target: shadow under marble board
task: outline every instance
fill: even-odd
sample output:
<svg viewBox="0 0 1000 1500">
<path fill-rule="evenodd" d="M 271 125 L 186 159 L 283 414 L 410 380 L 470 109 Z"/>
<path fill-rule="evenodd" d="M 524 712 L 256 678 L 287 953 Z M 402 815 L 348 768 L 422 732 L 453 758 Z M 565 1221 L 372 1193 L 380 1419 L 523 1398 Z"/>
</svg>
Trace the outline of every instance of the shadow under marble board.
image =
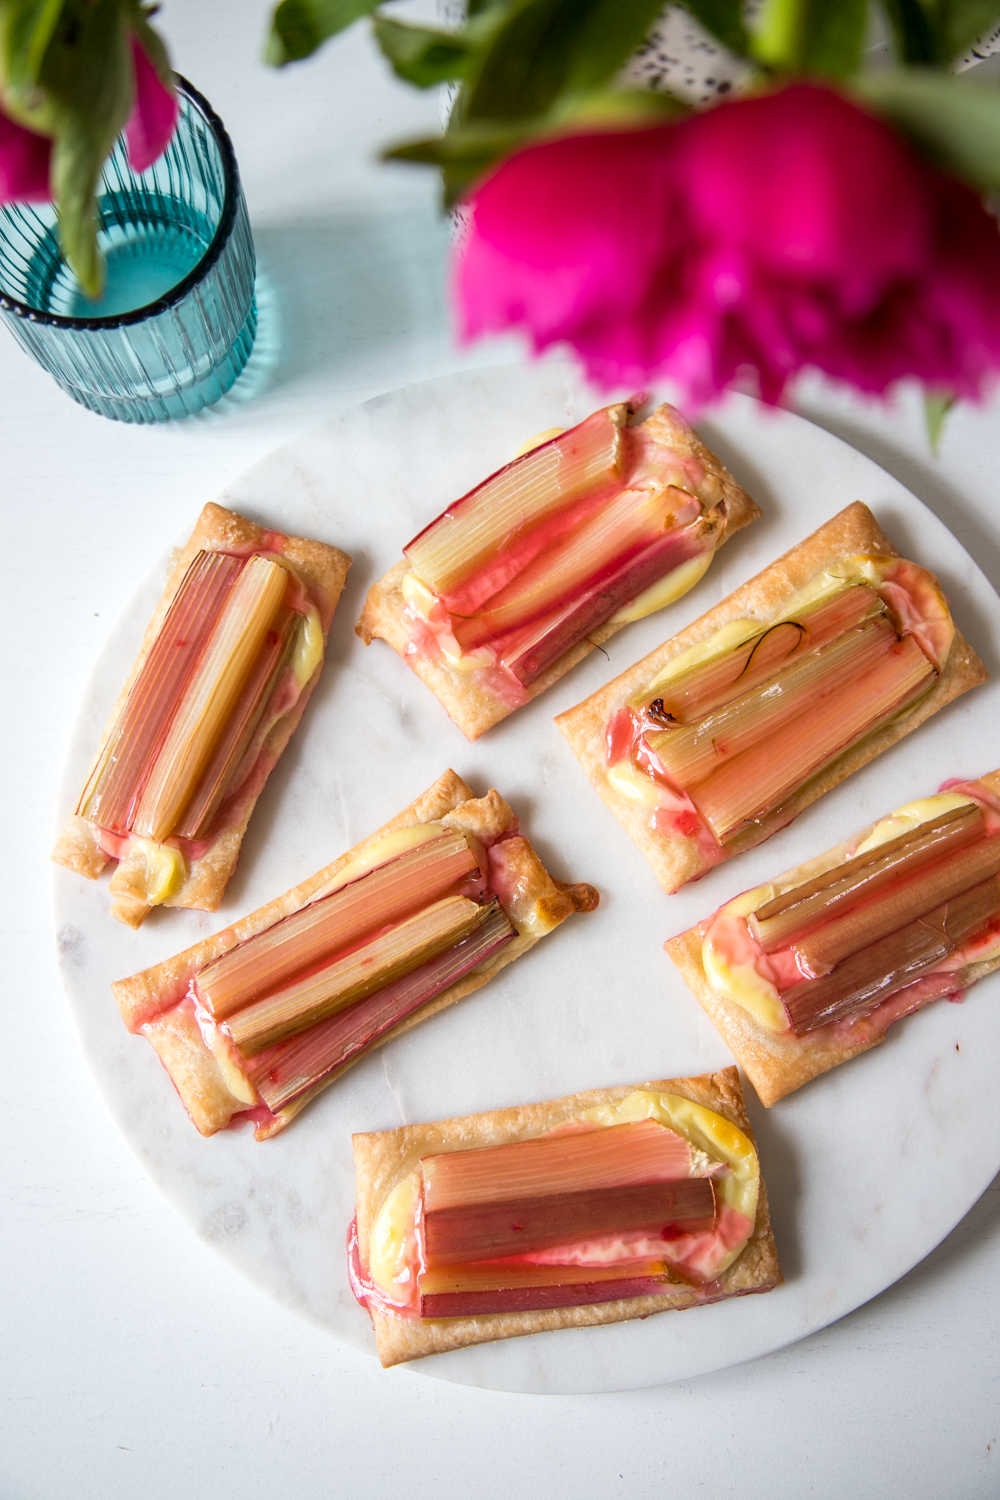
<svg viewBox="0 0 1000 1500">
<path fill-rule="evenodd" d="M 370 1325 L 348 1290 L 344 1244 L 355 1201 L 350 1134 L 554 1097 L 579 1090 L 714 1070 L 732 1059 L 662 950 L 663 941 L 766 876 L 792 866 L 950 776 L 973 776 L 996 767 L 998 682 L 970 693 L 809 809 L 791 828 L 676 895 L 665 898 L 637 849 L 594 793 L 551 720 L 705 610 L 851 500 L 862 499 L 891 527 L 900 518 L 917 557 L 946 576 L 957 616 L 988 661 L 1000 632 L 1000 602 L 968 554 L 924 506 L 877 466 L 811 423 L 736 396 L 711 415 L 704 432 L 765 509 L 765 518 L 731 540 L 693 592 L 661 613 L 626 627 L 549 691 L 470 746 L 402 660 L 380 641 L 364 648 L 352 631 L 366 588 L 400 558 L 402 545 L 451 500 L 510 458 L 531 434 L 578 420 L 603 402 L 567 366 L 550 364 L 477 370 L 405 388 L 337 416 L 270 455 L 226 488 L 220 502 L 289 531 L 335 543 L 356 559 L 331 632 L 327 668 L 300 730 L 263 793 L 220 912 L 157 911 L 136 934 L 109 919 L 106 887 L 54 870 L 54 904 L 63 975 L 84 1048 L 102 1093 L 129 1143 L 178 1212 L 249 1280 L 347 1344 L 375 1355 Z M 482 990 L 357 1065 L 274 1140 L 257 1145 L 248 1128 L 198 1137 L 149 1045 L 124 1031 L 108 984 L 182 949 L 312 873 L 390 817 L 450 765 L 480 793 L 494 784 L 513 805 L 554 875 L 599 886 L 600 910 L 566 925 Z M 787 1283 L 773 1293 L 609 1327 L 556 1332 L 437 1356 L 412 1366 L 416 1373 L 472 1385 L 521 1392 L 609 1392 L 685 1379 L 767 1353 L 824 1326 L 878 1293 L 925 1256 L 966 1212 L 1000 1168 L 1000 1092 L 994 1087 L 1000 1023 L 1000 977 L 993 976 L 960 1005 L 938 1003 L 893 1029 L 884 1047 L 812 1083 L 765 1114 L 747 1090 Z M 57 812 L 60 824 L 80 788 L 89 755 L 163 583 L 162 561 L 141 585 L 96 664 L 69 749 Z"/>
</svg>

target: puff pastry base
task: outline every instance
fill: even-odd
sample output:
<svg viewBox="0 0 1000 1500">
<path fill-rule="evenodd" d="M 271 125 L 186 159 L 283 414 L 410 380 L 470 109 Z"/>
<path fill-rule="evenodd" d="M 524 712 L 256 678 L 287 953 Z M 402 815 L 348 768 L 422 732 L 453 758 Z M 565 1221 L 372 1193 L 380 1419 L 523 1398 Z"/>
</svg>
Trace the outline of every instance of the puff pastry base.
<svg viewBox="0 0 1000 1500">
<path fill-rule="evenodd" d="M 464 673 L 449 665 L 444 656 L 430 656 L 409 650 L 410 626 L 402 591 L 402 580 L 411 570 L 404 558 L 371 588 L 355 631 L 367 646 L 376 637 L 386 641 L 439 699 L 446 711 L 471 742 L 499 721 L 546 690 L 597 647 L 623 627 L 609 622 L 594 630 L 550 666 L 529 688 L 522 688 L 499 669 Z M 727 509 L 726 527 L 718 545 L 762 514 L 760 509 L 674 407 L 664 403 L 643 424 L 657 429 L 662 442 L 684 457 L 694 457 L 719 481 Z"/>
<path fill-rule="evenodd" d="M 95 765 L 189 566 L 199 550 L 275 549 L 280 543 L 283 556 L 292 563 L 319 612 L 325 642 L 351 561 L 349 555 L 330 545 L 271 531 L 212 502 L 205 506 L 187 543 L 174 557 L 164 592 L 148 625 L 135 663 L 110 715 L 93 761 Z M 227 820 L 199 857 L 191 861 L 184 884 L 164 905 L 215 911 L 238 861 L 242 839 L 258 796 L 299 722 L 322 670 L 322 662 L 288 713 L 273 726 L 264 743 L 256 765 L 230 805 Z M 96 825 L 74 813 L 68 820 L 52 854 L 53 861 L 89 879 L 96 879 L 110 858 L 102 850 Z M 144 898 L 146 887 L 144 855 L 137 853 L 118 863 L 110 884 L 113 917 L 137 929 L 151 910 Z"/>
<path fill-rule="evenodd" d="M 621 795 L 610 785 L 606 773 L 605 729 L 609 719 L 662 670 L 678 653 L 705 639 L 733 620 L 751 619 L 765 622 L 779 618 L 789 599 L 826 568 L 857 554 L 900 556 L 866 505 L 856 501 L 685 629 L 575 707 L 555 719 L 597 791 L 643 853 L 666 892 L 671 893 L 732 855 L 724 849 L 714 861 L 706 856 L 693 838 L 655 833 L 650 826 L 649 809 Z M 989 673 L 957 627 L 949 656 L 933 690 L 904 719 L 886 725 L 839 758 L 796 799 L 798 812 L 913 730 L 955 698 L 987 679 Z"/>
<path fill-rule="evenodd" d="M 535 1136 L 600 1104 L 619 1102 L 639 1088 L 681 1095 L 726 1117 L 753 1141 L 753 1134 L 746 1112 L 737 1068 L 731 1066 L 717 1073 L 579 1093 L 556 1100 L 376 1133 L 354 1134 L 353 1141 L 358 1187 L 357 1230 L 363 1268 L 373 1223 L 388 1194 L 426 1155 L 443 1151 L 489 1147 Z M 385 1367 L 416 1358 L 482 1343 L 561 1328 L 603 1325 L 772 1289 L 783 1281 L 771 1228 L 766 1189 L 761 1175 L 756 1221 L 750 1240 L 734 1264 L 719 1277 L 710 1299 L 686 1289 L 589 1306 L 430 1320 L 406 1319 L 375 1309 L 371 1312 L 381 1363 Z"/>
<path fill-rule="evenodd" d="M 247 1111 L 249 1106 L 230 1093 L 219 1065 L 203 1040 L 190 1002 L 184 1003 L 190 981 L 199 970 L 235 946 L 301 908 L 346 865 L 392 831 L 444 819 L 450 827 L 476 835 L 487 846 L 506 836 L 511 846 L 508 864 L 516 869 L 519 897 L 531 906 L 538 926 L 550 931 L 573 912 L 593 909 L 599 898 L 591 885 L 558 883 L 545 870 L 529 842 L 518 834 L 518 819 L 496 790 L 477 800 L 464 781 L 449 768 L 435 784 L 381 828 L 315 874 L 237 922 L 179 954 L 136 975 L 113 983 L 112 991 L 128 1030 L 144 1035 L 160 1057 L 197 1129 L 208 1136 L 227 1126 L 234 1115 Z M 459 981 L 394 1026 L 374 1046 L 380 1047 L 488 982 L 499 970 L 539 942 L 538 936 L 518 935 L 480 968 Z M 279 1132 L 312 1099 L 361 1059 L 356 1056 L 325 1076 L 316 1086 L 277 1114 L 256 1122 L 256 1138 L 261 1141 Z"/>
<path fill-rule="evenodd" d="M 886 1030 L 877 1030 L 878 1009 L 870 1013 L 876 1025 L 852 1046 L 840 1041 L 833 1026 L 797 1038 L 790 1033 L 776 1034 L 766 1029 L 744 1008 L 715 989 L 709 982 L 702 960 L 702 945 L 707 924 L 700 924 L 667 941 L 664 948 L 751 1081 L 762 1103 L 767 1107 L 815 1077 L 883 1042 Z M 780 876 L 773 883 L 777 893 L 792 889 L 845 861 L 874 828 L 874 823 L 857 835 Z M 956 987 L 965 989 L 1000 966 L 1000 957 L 967 966 L 956 974 Z M 977 779 L 996 795 L 1000 795 L 1000 770 Z"/>
</svg>

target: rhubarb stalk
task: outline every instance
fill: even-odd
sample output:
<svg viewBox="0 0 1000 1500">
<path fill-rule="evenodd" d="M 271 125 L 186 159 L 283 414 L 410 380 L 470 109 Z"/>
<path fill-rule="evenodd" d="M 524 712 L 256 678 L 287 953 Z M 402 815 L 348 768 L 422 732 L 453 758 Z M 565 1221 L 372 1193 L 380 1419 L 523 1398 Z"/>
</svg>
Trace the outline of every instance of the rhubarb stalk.
<svg viewBox="0 0 1000 1500">
<path fill-rule="evenodd" d="M 257 1053 L 246 1072 L 274 1114 L 320 1083 L 332 1071 L 373 1047 L 388 1030 L 492 958 L 518 935 L 497 901 L 493 902 L 478 929 L 420 968 L 295 1037 Z"/>
<path fill-rule="evenodd" d="M 473 1204 L 531 1198 L 591 1188 L 608 1188 L 688 1177 L 692 1152 L 686 1139 L 653 1119 L 616 1126 L 553 1134 L 497 1147 L 443 1153 L 422 1159 L 425 1207 L 431 1211 Z"/>
<path fill-rule="evenodd" d="M 221 553 L 201 551 L 192 560 L 128 695 L 126 701 L 78 804 L 77 813 L 122 836 L 130 831 L 137 802 L 185 690 L 219 620 L 234 583 L 244 567 L 244 560 Z"/>
<path fill-rule="evenodd" d="M 595 589 L 638 553 L 643 552 L 668 532 L 679 530 L 701 514 L 698 500 L 670 486 L 660 490 L 621 490 L 556 546 L 547 548 L 504 589 L 490 598 L 484 608 L 469 618 L 457 619 L 453 629 L 464 651 L 471 651 L 554 610 L 560 603 Z"/>
<path fill-rule="evenodd" d="M 599 576 L 578 596 L 556 612 L 496 642 L 500 663 L 524 686 L 530 686 L 543 671 L 592 630 L 605 623 L 623 605 L 684 562 L 717 546 L 725 525 L 725 507 L 721 503 L 715 510 L 683 528 L 666 530 L 641 551 L 619 563 L 615 568 Z"/>
<path fill-rule="evenodd" d="M 135 832 L 162 842 L 174 832 L 209 762 L 217 742 L 255 666 L 259 654 L 285 600 L 290 575 L 282 566 L 256 554 L 247 562 L 235 584 L 217 628 L 185 694 L 148 779 L 134 821 Z"/>
<path fill-rule="evenodd" d="M 428 1268 L 537 1251 L 616 1232 L 641 1231 L 656 1235 L 675 1229 L 685 1233 L 711 1233 L 715 1220 L 714 1186 L 709 1178 L 686 1178 L 677 1181 L 585 1190 L 491 1203 L 466 1204 L 446 1209 L 424 1209 L 423 1225 L 425 1262 Z"/>
<path fill-rule="evenodd" d="M 272 1043 L 301 1032 L 408 973 L 457 942 L 482 923 L 488 910 L 461 895 L 442 899 L 362 947 L 281 990 L 234 1013 L 225 1024 L 243 1056 L 248 1058 Z"/>
<path fill-rule="evenodd" d="M 822 1026 L 869 1010 L 914 981 L 961 946 L 1000 914 L 1000 878 L 995 876 L 841 962 L 830 974 L 796 985 L 780 997 L 796 1035 L 803 1035 Z"/>
<path fill-rule="evenodd" d="M 803 717 L 808 724 L 816 699 L 833 694 L 838 696 L 898 644 L 897 632 L 886 618 L 876 618 L 795 661 L 768 682 L 738 696 L 694 725 L 682 726 L 647 735 L 647 741 L 673 782 L 680 787 L 690 787 L 709 778 L 723 763 L 764 739 L 772 744 L 793 721 Z"/>
<path fill-rule="evenodd" d="M 677 1286 L 666 1277 L 642 1276 L 599 1279 L 599 1271 L 589 1267 L 591 1280 L 539 1286 L 523 1286 L 421 1295 L 420 1311 L 421 1318 L 471 1317 L 538 1311 L 556 1308 L 586 1306 L 642 1296 L 677 1292 Z"/>
<path fill-rule="evenodd" d="M 268 632 L 258 660 L 235 706 L 189 804 L 175 831 L 178 837 L 197 839 L 206 835 L 223 800 L 233 787 L 235 778 L 250 748 L 283 668 L 288 660 L 302 616 L 283 606 L 272 627 Z"/>
<path fill-rule="evenodd" d="M 874 617 L 886 615 L 886 607 L 877 593 L 866 585 L 853 585 L 840 590 L 811 608 L 760 630 L 753 630 L 735 646 L 729 646 L 681 672 L 671 673 L 630 700 L 630 707 L 646 714 L 651 723 L 695 724 L 739 694 L 747 693 L 782 670 L 784 666 Z"/>
<path fill-rule="evenodd" d="M 931 864 L 892 884 L 798 940 L 793 946 L 800 971 L 815 978 L 828 973 L 840 962 L 937 908 L 941 907 L 1000 871 L 1000 840 L 1000 836 L 981 840 L 953 851 Z"/>
<path fill-rule="evenodd" d="M 403 549 L 414 573 L 441 597 L 447 609 L 460 614 L 470 613 L 500 589 L 531 559 L 523 555 L 507 558 L 503 555 L 522 534 L 591 491 L 616 480 L 621 470 L 623 408 L 598 411 L 574 428 L 507 465 L 445 511 Z"/>
<path fill-rule="evenodd" d="M 478 863 L 464 835 L 456 832 L 430 840 L 375 868 L 329 896 L 312 903 L 231 950 L 196 974 L 197 994 L 216 1020 L 224 1020 L 245 1006 L 273 992 L 330 957 L 355 947 L 377 930 L 399 922 L 448 893 L 478 871 Z"/>
<path fill-rule="evenodd" d="M 724 762 L 710 777 L 693 787 L 685 788 L 717 839 L 724 843 L 740 832 L 743 825 L 768 813 L 853 745 L 909 707 L 933 687 L 938 674 L 914 640 L 908 636 L 869 656 L 863 669 L 855 665 L 856 675 L 816 689 L 775 742 L 765 738 Z"/>
<path fill-rule="evenodd" d="M 929 863 L 984 836 L 985 826 L 980 808 L 974 803 L 949 811 L 847 861 L 762 905 L 750 918 L 751 931 L 767 953 L 791 945 L 799 937 L 890 884 L 909 875 Z"/>
</svg>

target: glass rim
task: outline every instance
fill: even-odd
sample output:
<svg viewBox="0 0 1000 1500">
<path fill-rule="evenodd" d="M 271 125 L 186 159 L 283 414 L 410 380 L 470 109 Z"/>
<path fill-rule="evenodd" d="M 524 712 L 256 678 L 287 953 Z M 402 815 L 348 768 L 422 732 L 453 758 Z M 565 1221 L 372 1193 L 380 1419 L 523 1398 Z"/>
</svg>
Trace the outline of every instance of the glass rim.
<svg viewBox="0 0 1000 1500">
<path fill-rule="evenodd" d="M 223 123 L 207 99 L 182 75 L 174 73 L 176 87 L 199 111 L 212 132 L 221 155 L 224 186 L 222 212 L 211 241 L 201 257 L 183 279 L 157 299 L 127 312 L 103 317 L 76 317 L 46 312 L 0 292 L 0 312 L 11 313 L 28 322 L 70 330 L 93 331 L 115 329 L 147 321 L 175 306 L 204 279 L 218 261 L 229 239 L 237 213 L 240 182 L 234 149 Z"/>
</svg>

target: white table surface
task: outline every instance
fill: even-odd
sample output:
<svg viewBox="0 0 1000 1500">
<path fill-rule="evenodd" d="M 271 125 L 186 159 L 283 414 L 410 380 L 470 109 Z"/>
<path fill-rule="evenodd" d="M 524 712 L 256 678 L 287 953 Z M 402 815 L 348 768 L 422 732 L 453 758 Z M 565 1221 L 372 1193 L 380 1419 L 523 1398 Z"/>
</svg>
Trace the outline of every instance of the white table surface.
<svg viewBox="0 0 1000 1500">
<path fill-rule="evenodd" d="M 261 0 L 168 0 L 161 17 L 178 67 L 210 97 L 230 129 L 241 165 L 265 284 L 265 318 L 253 376 L 261 390 L 200 418 L 150 430 L 121 427 L 80 410 L 0 334 L 0 469 L 9 573 L 2 591 L 10 704 L 1 721 L 10 852 L 3 866 L 5 1130 L 2 1147 L 0 1500 L 313 1496 L 368 1497 L 401 1487 L 409 1497 L 670 1495 L 973 1498 L 1000 1493 L 999 1180 L 938 1249 L 896 1286 L 828 1330 L 765 1359 L 693 1382 L 617 1396 L 544 1398 L 490 1393 L 379 1368 L 267 1300 L 191 1234 L 147 1179 L 114 1128 L 82 1058 L 56 972 L 50 919 L 48 854 L 56 781 L 77 703 L 99 648 L 137 582 L 208 498 L 279 442 L 374 393 L 471 364 L 509 360 L 513 345 L 498 342 L 461 355 L 451 345 L 443 288 L 447 230 L 436 213 L 432 175 L 374 163 L 379 144 L 435 127 L 437 102 L 394 83 L 360 30 L 285 75 L 258 63 L 268 6 Z M 938 513 L 1000 587 L 1000 527 L 996 507 L 1000 400 L 952 416 L 938 459 L 929 456 L 916 400 L 905 398 L 892 411 L 863 405 L 817 383 L 801 396 L 799 409 L 882 464 Z"/>
</svg>

